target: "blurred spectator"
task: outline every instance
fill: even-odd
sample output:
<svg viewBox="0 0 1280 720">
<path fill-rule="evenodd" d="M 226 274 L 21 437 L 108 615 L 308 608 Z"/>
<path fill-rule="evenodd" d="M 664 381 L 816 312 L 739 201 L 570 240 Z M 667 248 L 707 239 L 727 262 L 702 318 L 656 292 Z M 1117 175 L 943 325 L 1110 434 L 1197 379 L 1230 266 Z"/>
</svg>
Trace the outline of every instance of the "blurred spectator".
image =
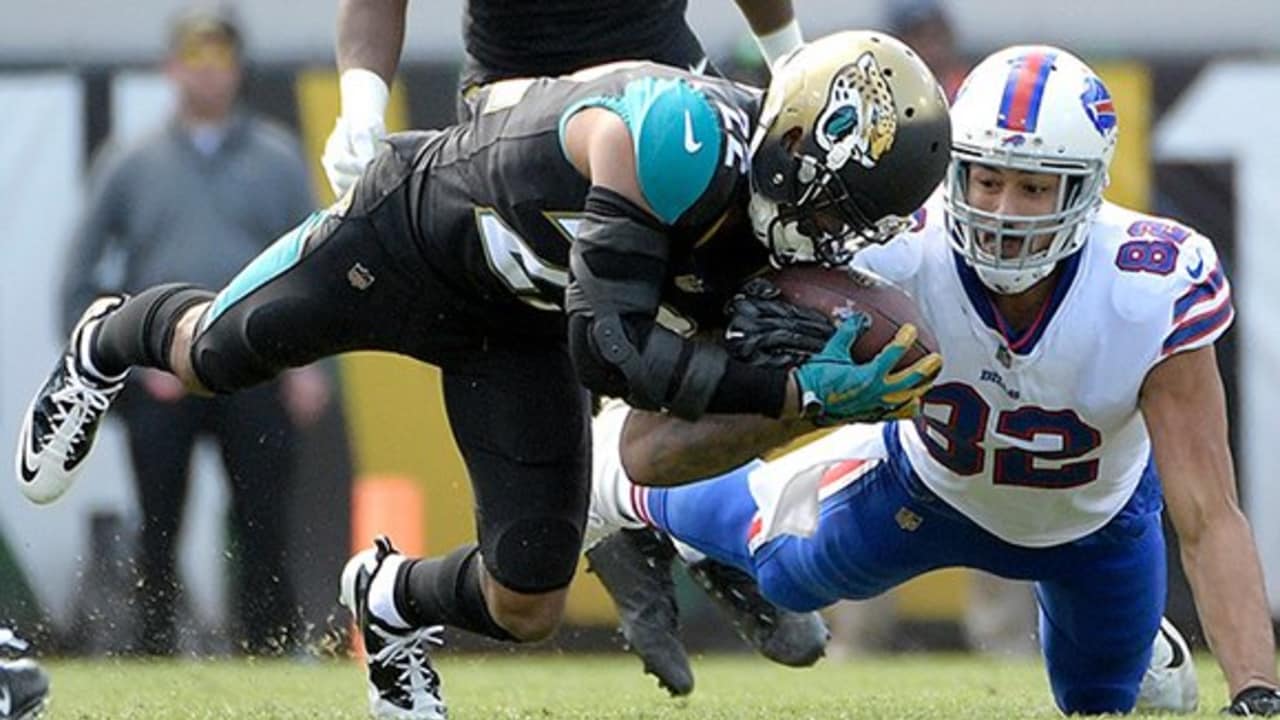
<svg viewBox="0 0 1280 720">
<path fill-rule="evenodd" d="M 968 62 L 958 53 L 954 29 L 947 13 L 940 0 L 895 0 L 889 4 L 887 23 L 888 32 L 898 37 L 918 52 L 921 57 L 930 67 L 948 94 L 949 99 L 953 99 L 969 68 Z"/>
<path fill-rule="evenodd" d="M 61 294 L 68 324 L 98 292 L 138 289 L 163 282 L 184 282 L 219 288 L 263 248 L 262 241 L 283 233 L 314 208 L 305 163 L 295 137 L 237 105 L 243 74 L 242 35 L 228 9 L 192 6 L 173 21 L 164 68 L 176 96 L 176 109 L 168 124 L 126 147 L 106 149 L 95 164 L 86 208 L 76 231 Z M 137 604 L 142 614 L 137 649 L 149 654 L 170 654 L 176 650 L 175 608 L 180 586 L 175 569 L 175 551 L 189 483 L 188 470 L 196 437 L 208 434 L 217 440 L 230 484 L 232 503 L 231 545 L 236 564 L 241 647 L 252 654 L 286 650 L 295 631 L 295 602 L 285 562 L 287 507 L 293 464 L 289 451 L 296 427 L 311 423 L 327 405 L 331 389 L 324 372 L 309 367 L 247 392 L 216 398 L 188 396 L 175 378 L 160 372 L 136 371 L 121 405 L 142 514 L 142 531 Z M 122 268 L 123 280 L 116 286 L 94 280 L 108 257 Z"/>
</svg>

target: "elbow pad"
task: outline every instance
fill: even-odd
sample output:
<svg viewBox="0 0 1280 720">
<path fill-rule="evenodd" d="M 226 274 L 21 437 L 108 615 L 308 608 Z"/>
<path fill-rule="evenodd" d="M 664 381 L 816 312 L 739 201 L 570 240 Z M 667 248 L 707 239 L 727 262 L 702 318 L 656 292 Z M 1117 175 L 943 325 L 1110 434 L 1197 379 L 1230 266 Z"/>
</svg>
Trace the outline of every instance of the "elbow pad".
<svg viewBox="0 0 1280 720">
<path fill-rule="evenodd" d="M 666 229 L 629 200 L 606 188 L 592 187 L 587 197 L 584 217 L 570 253 L 571 282 L 566 294 L 566 309 L 569 316 L 571 352 L 581 380 L 592 390 L 625 398 L 634 406 L 644 409 L 668 409 L 680 417 L 695 418 L 703 414 L 725 371 L 729 355 L 718 346 L 687 341 L 654 323 L 665 279 L 669 245 Z"/>
</svg>

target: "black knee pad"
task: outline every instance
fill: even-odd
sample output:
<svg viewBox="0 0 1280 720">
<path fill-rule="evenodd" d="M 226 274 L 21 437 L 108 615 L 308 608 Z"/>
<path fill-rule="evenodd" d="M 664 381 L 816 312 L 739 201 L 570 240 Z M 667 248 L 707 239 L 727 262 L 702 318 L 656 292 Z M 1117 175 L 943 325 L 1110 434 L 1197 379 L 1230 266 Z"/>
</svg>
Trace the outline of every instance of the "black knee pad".
<svg viewBox="0 0 1280 720">
<path fill-rule="evenodd" d="M 545 593 L 567 587 L 572 580 L 579 560 L 583 534 L 581 527 L 565 520 L 553 518 L 527 518 L 517 520 L 499 529 L 487 533 L 482 546 L 482 555 L 486 568 L 492 577 L 505 587 L 516 592 L 531 594 Z"/>
<path fill-rule="evenodd" d="M 274 378 L 287 365 L 267 358 L 255 348 L 248 335 L 248 329 L 256 321 L 255 315 L 271 310 L 252 303 L 243 303 L 229 309 L 209 324 L 200 328 L 192 344 L 191 359 L 193 370 L 204 386 L 213 392 L 226 393 L 253 386 Z"/>
</svg>

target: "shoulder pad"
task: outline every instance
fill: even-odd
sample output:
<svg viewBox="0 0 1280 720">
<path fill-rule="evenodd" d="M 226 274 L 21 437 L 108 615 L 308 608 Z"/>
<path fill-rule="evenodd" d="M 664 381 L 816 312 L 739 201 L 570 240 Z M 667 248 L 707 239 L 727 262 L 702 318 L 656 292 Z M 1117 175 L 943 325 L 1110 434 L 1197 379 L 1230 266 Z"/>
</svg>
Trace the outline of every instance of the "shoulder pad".
<svg viewBox="0 0 1280 720">
<path fill-rule="evenodd" d="M 646 78 L 629 83 L 626 92 L 641 109 L 629 122 L 634 144 L 638 179 L 646 201 L 664 223 L 672 224 L 693 205 L 711 183 L 719 163 L 723 133 L 719 116 L 706 98 L 683 80 Z"/>
<path fill-rule="evenodd" d="M 560 114 L 560 135 L 562 143 L 568 118 L 584 107 L 596 106 L 611 110 L 623 120 L 631 134 L 640 188 L 648 204 L 663 223 L 672 225 L 693 206 L 714 181 L 720 163 L 725 131 L 719 114 L 707 97 L 681 78 L 641 77 L 628 82 L 620 94 L 587 97 L 572 104 Z"/>
<path fill-rule="evenodd" d="M 1160 324 L 1163 339 L 1160 351 L 1161 356 L 1210 344 L 1226 330 L 1234 316 L 1230 286 L 1218 255 L 1211 241 L 1191 228 L 1162 218 L 1130 213 L 1124 222 L 1103 227 L 1108 238 L 1104 243 L 1121 281 L 1116 284 L 1113 299 L 1122 316 Z"/>
</svg>

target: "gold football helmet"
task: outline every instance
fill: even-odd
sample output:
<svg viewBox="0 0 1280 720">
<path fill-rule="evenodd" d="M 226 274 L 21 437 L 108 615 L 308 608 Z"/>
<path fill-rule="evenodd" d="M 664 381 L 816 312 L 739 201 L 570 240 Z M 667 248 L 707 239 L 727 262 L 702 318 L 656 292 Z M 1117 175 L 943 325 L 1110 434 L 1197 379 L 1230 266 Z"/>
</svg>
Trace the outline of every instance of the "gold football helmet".
<svg viewBox="0 0 1280 720">
<path fill-rule="evenodd" d="M 750 213 L 755 234 L 769 247 L 776 263 L 817 262 L 842 265 L 860 245 L 886 241 L 907 227 L 908 216 L 919 208 L 944 178 L 950 151 L 950 123 L 945 93 L 921 58 L 900 40 L 878 32 L 848 31 L 830 35 L 799 47 L 780 63 L 765 94 L 760 117 L 751 145 L 751 190 Z"/>
</svg>

